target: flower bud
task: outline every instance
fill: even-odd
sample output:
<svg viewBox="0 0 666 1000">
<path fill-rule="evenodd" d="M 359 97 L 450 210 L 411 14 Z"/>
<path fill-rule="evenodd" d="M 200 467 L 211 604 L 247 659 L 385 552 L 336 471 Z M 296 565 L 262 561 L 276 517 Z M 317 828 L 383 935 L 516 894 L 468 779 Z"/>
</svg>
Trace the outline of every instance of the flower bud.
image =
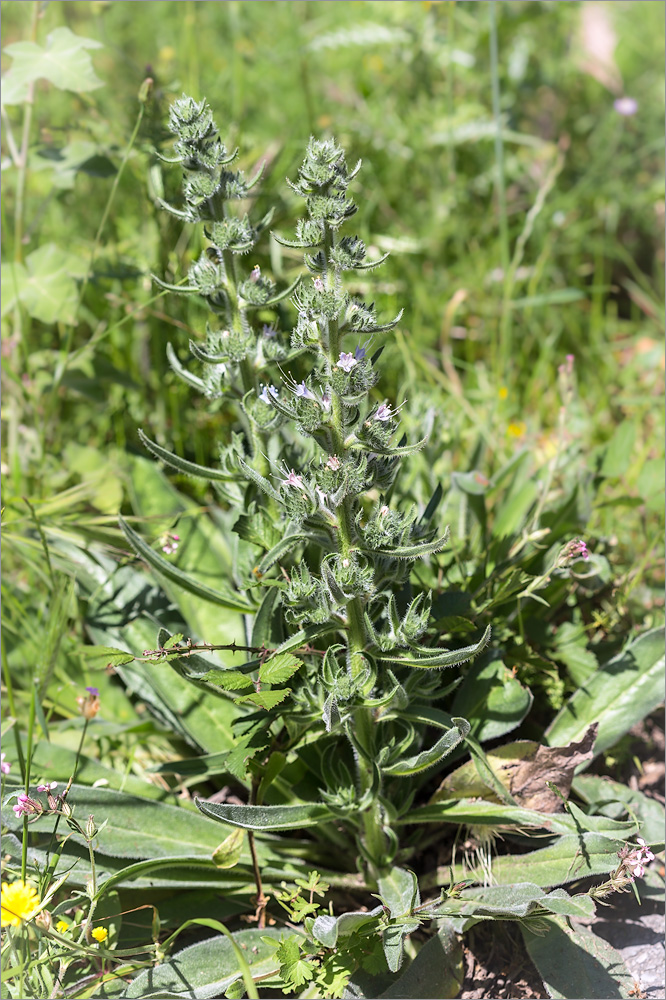
<svg viewBox="0 0 666 1000">
<path fill-rule="evenodd" d="M 93 814 L 90 814 L 86 826 L 86 836 L 88 840 L 92 840 L 96 835 L 98 831 L 96 825 Z"/>
</svg>

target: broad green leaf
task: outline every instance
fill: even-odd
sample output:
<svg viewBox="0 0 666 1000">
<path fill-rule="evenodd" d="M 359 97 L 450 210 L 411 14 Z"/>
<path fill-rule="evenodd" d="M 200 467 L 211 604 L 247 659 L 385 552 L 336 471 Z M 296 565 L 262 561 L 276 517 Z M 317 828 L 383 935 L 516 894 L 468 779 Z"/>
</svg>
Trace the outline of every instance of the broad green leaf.
<svg viewBox="0 0 666 1000">
<path fill-rule="evenodd" d="M 634 447 L 636 436 L 636 423 L 625 419 L 618 424 L 607 446 L 601 469 L 601 475 L 608 478 L 618 478 L 623 476 L 634 458 Z"/>
<path fill-rule="evenodd" d="M 55 780 L 64 786 L 76 769 L 76 783 L 89 786 L 98 783 L 99 787 L 121 790 L 125 793 L 149 799 L 166 799 L 171 793 L 155 784 L 133 775 L 127 775 L 83 754 L 77 756 L 76 747 L 80 738 L 77 731 L 73 748 L 58 745 L 55 741 L 67 738 L 52 726 L 50 741 L 42 740 L 33 743 L 32 770 L 34 775 L 49 781 Z"/>
<path fill-rule="evenodd" d="M 203 777 L 227 773 L 227 761 L 230 753 L 226 751 L 221 753 L 207 754 L 194 758 L 169 761 L 150 769 L 151 773 L 178 774 L 184 777 L 199 776 Z"/>
<path fill-rule="evenodd" d="M 464 681 L 457 690 L 453 702 L 452 713 L 462 716 L 470 722 L 472 736 L 481 742 L 496 738 L 516 728 L 526 716 L 532 704 L 532 695 L 510 672 L 501 660 L 495 659 L 488 662 L 475 664 L 468 668 Z"/>
<path fill-rule="evenodd" d="M 390 972 L 398 972 L 402 965 L 404 956 L 404 942 L 409 933 L 417 929 L 421 921 L 414 919 L 405 919 L 396 924 L 392 924 L 384 928 L 382 935 L 382 943 L 387 964 Z"/>
<path fill-rule="evenodd" d="M 594 811 L 617 820 L 626 814 L 637 819 L 639 824 L 639 833 L 653 849 L 661 849 L 664 844 L 665 814 L 663 805 L 657 800 L 646 795 L 637 789 L 632 789 L 623 783 L 594 775 L 580 775 L 573 782 L 572 789 L 585 802 L 594 806 Z"/>
<path fill-rule="evenodd" d="M 431 747 L 411 757 L 382 768 L 383 773 L 389 776 L 402 777 L 413 775 L 427 769 L 438 762 L 460 744 L 469 731 L 469 724 L 463 719 L 455 718 L 453 727 Z"/>
<path fill-rule="evenodd" d="M 173 1000 L 180 997 L 190 1000 L 210 1000 L 224 995 L 229 986 L 241 978 L 238 960 L 231 943 L 226 937 L 216 936 L 189 946 L 159 966 L 142 971 L 128 986 L 124 996 L 128 1000 L 159 1000 Z M 233 939 L 242 949 L 253 978 L 262 978 L 277 972 L 280 965 L 275 957 L 276 946 L 284 932 L 277 928 L 240 930 L 234 933 Z"/>
<path fill-rule="evenodd" d="M 220 842 L 220 827 L 190 808 L 183 808 L 130 795 L 107 788 L 94 788 L 73 784 L 67 799 L 79 817 L 94 814 L 99 825 L 106 819 L 108 824 L 99 832 L 96 842 L 101 853 L 120 858 L 154 858 L 184 855 L 211 857 Z M 51 833 L 53 819 L 45 814 L 37 819 L 30 829 Z M 6 818 L 7 824 L 12 830 L 22 829 L 22 820 L 8 814 Z"/>
<path fill-rule="evenodd" d="M 233 610 L 251 613 L 253 606 L 242 599 L 241 595 L 225 590 L 215 589 L 199 582 L 196 578 L 185 573 L 172 563 L 168 562 L 146 543 L 142 537 L 130 527 L 124 519 L 120 516 L 119 524 L 128 541 L 137 554 L 141 557 L 160 574 L 189 592 L 212 603 Z"/>
<path fill-rule="evenodd" d="M 223 513 L 215 508 L 210 515 L 202 513 L 200 506 L 174 488 L 154 460 L 133 456 L 129 461 L 132 502 L 134 512 L 156 525 L 155 532 L 167 528 L 179 534 L 180 538 L 176 560 L 179 568 L 205 585 L 217 588 L 218 582 L 233 579 L 234 539 L 230 529 L 234 516 L 231 512 Z M 164 581 L 163 587 L 176 603 L 190 630 L 190 634 L 216 644 L 246 641 L 241 615 L 231 611 L 223 613 L 218 605 L 205 601 L 170 581 Z"/>
<path fill-rule="evenodd" d="M 560 888 L 547 892 L 540 886 L 530 882 L 517 882 L 509 885 L 494 885 L 466 890 L 460 899 L 447 899 L 441 906 L 442 911 L 450 915 L 501 918 L 523 918 L 541 909 L 545 909 L 551 912 L 572 917 L 585 918 L 593 917 L 596 909 L 593 900 L 585 894 L 569 895 L 565 890 Z"/>
<path fill-rule="evenodd" d="M 522 924 L 521 928 L 528 952 L 546 986 L 549 996 L 555 1000 L 566 1000 L 573 997 L 584 997 L 590 1000 L 622 1000 L 635 996 L 634 981 L 621 956 L 611 945 L 588 930 L 574 930 L 562 922 L 548 917 L 545 922 L 548 932 L 531 933 L 528 925 Z"/>
<path fill-rule="evenodd" d="M 530 880 L 538 885 L 549 886 L 567 883 L 592 875 L 605 875 L 616 869 L 618 862 L 617 851 L 621 849 L 631 834 L 616 840 L 598 833 L 585 832 L 560 836 L 552 845 L 527 854 L 496 856 L 492 863 L 492 875 L 498 884 L 510 884 L 518 882 L 529 872 Z"/>
<path fill-rule="evenodd" d="M 349 911 L 336 918 L 326 914 L 320 916 L 314 921 L 312 932 L 315 939 L 329 948 L 334 948 L 339 937 L 344 937 L 356 933 L 363 925 L 376 919 L 384 911 L 381 905 L 369 911 Z"/>
<path fill-rule="evenodd" d="M 397 918 L 411 915 L 414 907 L 420 903 L 420 897 L 416 875 L 411 871 L 395 866 L 388 873 L 378 878 L 378 893 L 383 902 L 389 909 L 391 918 Z"/>
<path fill-rule="evenodd" d="M 216 867 L 224 869 L 232 868 L 236 866 L 240 860 L 244 838 L 244 834 L 241 829 L 235 828 L 216 849 L 213 853 L 212 859 Z"/>
<path fill-rule="evenodd" d="M 489 826 L 511 825 L 542 828 L 554 832 L 569 832 L 572 828 L 571 819 L 563 814 L 545 814 L 518 806 L 502 803 L 490 802 L 475 798 L 454 800 L 448 799 L 411 810 L 397 822 L 404 823 L 446 823 Z"/>
<path fill-rule="evenodd" d="M 3 104 L 23 103 L 27 96 L 29 83 L 39 79 L 46 79 L 58 88 L 78 93 L 89 92 L 102 86 L 103 82 L 95 74 L 91 58 L 87 50 L 103 48 L 102 44 L 96 40 L 76 35 L 68 27 L 58 27 L 48 34 L 44 48 L 33 41 L 20 41 L 6 47 L 3 51 L 13 59 L 11 68 L 6 75 L 6 79 L 11 88 L 8 96 L 3 95 Z"/>
<path fill-rule="evenodd" d="M 317 803 L 281 806 L 237 805 L 207 802 L 202 799 L 195 799 L 196 805 L 206 816 L 239 827 L 256 831 L 275 831 L 306 828 L 334 818 L 327 806 Z"/>
<path fill-rule="evenodd" d="M 39 247 L 26 257 L 25 264 L 3 264 L 2 279 L 6 293 L 3 297 L 3 315 L 12 307 L 17 299 L 23 304 L 30 315 L 46 324 L 61 322 L 70 324 L 74 322 L 78 301 L 78 290 L 76 280 L 85 274 L 87 265 L 80 257 L 57 246 L 52 242 Z"/>
<path fill-rule="evenodd" d="M 598 719 L 599 730 L 594 750 L 597 755 L 615 744 L 621 736 L 663 701 L 664 637 L 662 629 L 652 629 L 630 642 L 621 653 L 599 668 L 572 696 L 545 732 L 545 740 L 550 745 L 563 745 L 580 740 L 591 723 Z"/>
<path fill-rule="evenodd" d="M 88 602 L 88 632 L 97 644 L 118 646 L 122 643 L 138 653 L 155 646 L 155 616 L 170 634 L 183 631 L 183 622 L 170 602 L 152 579 L 135 567 L 121 567 L 100 551 L 89 547 L 85 550 L 56 539 L 58 558 L 62 552 L 77 565 L 77 584 Z M 234 744 L 230 725 L 239 712 L 233 702 L 211 697 L 202 697 L 202 692 L 163 663 L 139 662 L 116 667 L 129 692 L 146 703 L 152 713 L 165 727 L 191 744 L 209 753 L 230 749 Z"/>
<path fill-rule="evenodd" d="M 436 935 L 426 942 L 406 970 L 395 983 L 379 995 L 380 1000 L 422 1000 L 422 998 L 434 998 L 434 1000 L 451 1000 L 458 995 L 464 979 L 461 943 L 450 922 L 442 920 Z"/>
</svg>

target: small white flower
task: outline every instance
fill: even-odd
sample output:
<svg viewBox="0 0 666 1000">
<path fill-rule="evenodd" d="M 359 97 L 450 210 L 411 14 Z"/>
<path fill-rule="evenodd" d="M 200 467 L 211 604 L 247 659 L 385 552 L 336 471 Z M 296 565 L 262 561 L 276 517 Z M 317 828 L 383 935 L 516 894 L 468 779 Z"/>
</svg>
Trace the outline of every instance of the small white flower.
<svg viewBox="0 0 666 1000">
<path fill-rule="evenodd" d="M 335 455 L 329 457 L 326 465 L 330 470 L 336 471 L 340 469 L 341 465 L 340 459 Z"/>
<path fill-rule="evenodd" d="M 336 364 L 336 367 L 340 368 L 348 374 L 354 366 L 358 363 L 355 357 L 350 353 L 341 352 L 339 360 Z"/>
<path fill-rule="evenodd" d="M 346 557 L 342 559 L 342 565 L 344 568 L 348 568 L 350 564 L 350 559 Z"/>
<path fill-rule="evenodd" d="M 324 393 L 321 398 L 320 402 L 321 406 L 325 413 L 329 412 L 331 408 L 331 397 L 329 393 Z"/>
<path fill-rule="evenodd" d="M 323 281 L 321 277 L 318 276 L 313 279 L 314 288 L 318 291 L 323 291 L 325 287 Z"/>
<path fill-rule="evenodd" d="M 250 276 L 250 280 L 254 283 L 258 282 L 261 276 L 261 270 L 259 265 L 255 265 L 252 270 Z"/>
<path fill-rule="evenodd" d="M 382 505 L 380 508 L 379 513 L 382 518 L 387 516 L 389 513 L 390 508 L 386 505 Z"/>
<path fill-rule="evenodd" d="M 386 422 L 390 420 L 394 415 L 390 408 L 388 404 L 382 402 L 378 408 L 375 414 L 375 420 L 382 422 Z"/>
</svg>

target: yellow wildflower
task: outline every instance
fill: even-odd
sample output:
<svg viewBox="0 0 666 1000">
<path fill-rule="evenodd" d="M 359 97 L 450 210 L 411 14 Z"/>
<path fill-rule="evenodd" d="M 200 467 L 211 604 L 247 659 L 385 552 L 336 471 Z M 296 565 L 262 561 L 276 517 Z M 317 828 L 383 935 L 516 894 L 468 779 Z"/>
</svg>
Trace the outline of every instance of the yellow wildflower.
<svg viewBox="0 0 666 1000">
<path fill-rule="evenodd" d="M 92 937 L 100 944 L 106 941 L 108 937 L 108 932 L 106 928 L 100 927 L 96 927 L 92 932 Z"/>
<path fill-rule="evenodd" d="M 66 921 L 61 919 L 56 924 L 56 931 L 61 934 L 66 933 L 69 929 L 69 925 Z"/>
<path fill-rule="evenodd" d="M 11 883 L 1 882 L 1 926 L 17 926 L 32 919 L 38 910 L 40 902 L 36 888 L 20 880 Z"/>
<path fill-rule="evenodd" d="M 507 428 L 507 435 L 514 437 L 519 438 L 525 435 L 526 429 L 526 424 L 521 421 L 516 423 L 510 423 Z"/>
<path fill-rule="evenodd" d="M 499 399 L 503 401 L 507 399 L 508 395 L 508 390 L 506 386 L 501 386 L 498 392 Z"/>
</svg>

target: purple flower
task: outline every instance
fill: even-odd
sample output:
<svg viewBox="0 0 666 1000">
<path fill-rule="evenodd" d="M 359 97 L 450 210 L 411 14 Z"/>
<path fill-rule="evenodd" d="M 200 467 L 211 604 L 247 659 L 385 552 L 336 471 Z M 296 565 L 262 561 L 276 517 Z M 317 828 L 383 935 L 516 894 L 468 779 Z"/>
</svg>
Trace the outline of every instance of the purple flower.
<svg viewBox="0 0 666 1000">
<path fill-rule="evenodd" d="M 590 554 L 584 541 L 579 539 L 575 539 L 566 546 L 565 555 L 569 558 L 581 558 L 585 561 L 589 560 Z"/>
<path fill-rule="evenodd" d="M 382 422 L 386 422 L 390 420 L 395 415 L 391 410 L 389 405 L 383 402 L 378 408 L 375 414 L 375 420 Z"/>
<path fill-rule="evenodd" d="M 0 756 L 0 772 L 3 774 L 8 774 L 11 769 L 11 764 L 5 760 L 6 754 L 2 753 Z"/>
<path fill-rule="evenodd" d="M 616 99 L 613 106 L 617 113 L 625 117 L 630 117 L 637 113 L 638 107 L 637 101 L 633 98 L 624 95 L 623 97 Z"/>
<path fill-rule="evenodd" d="M 316 290 L 321 292 L 325 289 L 324 283 L 321 277 L 318 276 L 313 279 L 313 283 Z"/>
<path fill-rule="evenodd" d="M 285 479 L 281 480 L 281 485 L 291 486 L 295 487 L 304 491 L 304 487 L 301 475 L 297 475 L 293 468 Z"/>
<path fill-rule="evenodd" d="M 322 396 L 320 401 L 322 409 L 327 413 L 331 410 L 331 395 L 325 392 Z"/>
<path fill-rule="evenodd" d="M 295 393 L 296 396 L 305 399 L 314 399 L 316 398 L 313 393 L 309 390 L 304 381 L 296 386 Z"/>
<path fill-rule="evenodd" d="M 276 337 L 277 333 L 277 329 L 272 326 L 268 324 L 264 324 L 262 328 L 262 335 L 268 339 L 272 339 Z"/>
<path fill-rule="evenodd" d="M 259 395 L 259 399 L 270 406 L 269 392 L 273 398 L 278 398 L 278 390 L 275 386 L 272 385 L 268 386 L 264 386 L 261 393 Z"/>
<path fill-rule="evenodd" d="M 99 691 L 97 687 L 88 686 L 85 690 L 89 692 L 89 694 L 95 697 L 99 697 Z"/>
<path fill-rule="evenodd" d="M 339 360 L 335 365 L 348 373 L 349 373 L 354 366 L 358 363 L 356 358 L 350 353 L 341 352 Z"/>
<path fill-rule="evenodd" d="M 41 784 L 37 786 L 37 792 L 50 792 L 57 787 L 58 783 L 54 781 L 49 783 Z M 86 690 L 92 691 L 96 691 L 96 689 L 87 688 Z"/>
<path fill-rule="evenodd" d="M 363 360 L 366 355 L 366 346 L 358 345 L 355 349 L 354 356 L 357 361 Z"/>
</svg>

